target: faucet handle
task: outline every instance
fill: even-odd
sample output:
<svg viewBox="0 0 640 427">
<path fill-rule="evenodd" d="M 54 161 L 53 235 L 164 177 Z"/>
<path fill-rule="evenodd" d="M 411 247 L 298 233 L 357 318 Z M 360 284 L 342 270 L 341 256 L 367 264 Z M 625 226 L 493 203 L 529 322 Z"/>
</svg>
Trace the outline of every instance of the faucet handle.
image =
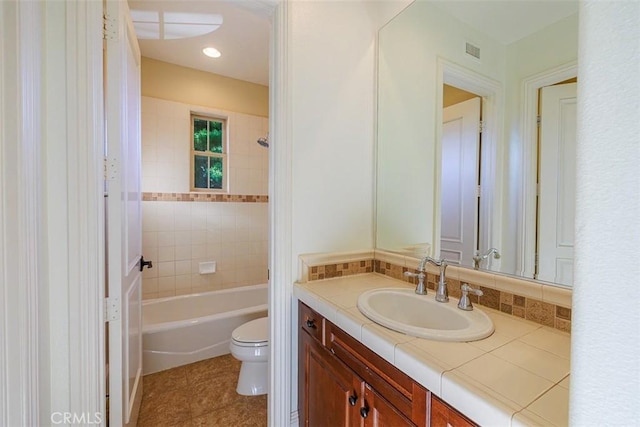
<svg viewBox="0 0 640 427">
<path fill-rule="evenodd" d="M 406 271 L 402 274 L 407 277 L 413 277 L 424 278 L 425 276 L 423 272 L 414 273 L 410 271 Z"/>
<path fill-rule="evenodd" d="M 467 293 L 471 293 L 477 295 L 477 296 L 481 296 L 483 295 L 483 291 L 479 289 L 472 288 L 469 284 L 465 283 L 463 283 L 461 287 L 461 291 L 465 294 Z"/>
<path fill-rule="evenodd" d="M 468 295 L 470 293 L 474 294 L 478 296 L 483 296 L 483 291 L 479 289 L 475 289 L 470 286 L 466 283 L 462 283 L 461 290 L 462 294 L 458 304 L 458 308 L 462 310 L 469 311 L 473 310 L 472 303 Z"/>
<path fill-rule="evenodd" d="M 416 277 L 418 278 L 418 282 L 416 286 L 415 292 L 416 294 L 425 295 L 427 294 L 427 289 L 424 283 L 425 274 L 421 271 L 417 273 L 414 273 L 409 271 L 405 271 L 403 274 L 407 277 Z"/>
</svg>

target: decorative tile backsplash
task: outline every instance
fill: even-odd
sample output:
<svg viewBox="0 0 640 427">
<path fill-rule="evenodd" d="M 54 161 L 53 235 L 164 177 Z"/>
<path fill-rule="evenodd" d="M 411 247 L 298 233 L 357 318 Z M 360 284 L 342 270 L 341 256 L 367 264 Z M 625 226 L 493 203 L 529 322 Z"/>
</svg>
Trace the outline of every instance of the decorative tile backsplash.
<svg viewBox="0 0 640 427">
<path fill-rule="evenodd" d="M 318 280 L 364 273 L 369 273 L 373 271 L 373 260 L 364 260 L 360 261 L 354 261 L 350 262 L 317 266 L 310 267 L 309 272 L 309 281 Z"/>
<path fill-rule="evenodd" d="M 195 202 L 226 202 L 249 203 L 268 203 L 268 195 L 251 195 L 229 194 L 205 193 L 183 193 L 143 192 L 143 201 L 172 201 Z"/>
<path fill-rule="evenodd" d="M 490 308 L 546 326 L 566 332 L 571 332 L 571 308 L 543 301 L 539 299 L 476 284 L 469 280 L 465 280 L 464 282 L 483 291 L 483 296 L 470 295 L 471 302 Z M 393 263 L 375 259 L 363 260 L 312 266 L 308 266 L 308 276 L 302 279 L 310 281 L 363 273 L 374 272 L 413 284 L 417 284 L 417 278 L 404 276 L 405 271 L 417 272 L 417 269 L 401 266 Z M 461 281 L 448 277 L 447 280 L 449 295 L 456 298 L 460 297 Z M 428 272 L 426 278 L 427 288 L 435 290 L 439 275 Z"/>
</svg>

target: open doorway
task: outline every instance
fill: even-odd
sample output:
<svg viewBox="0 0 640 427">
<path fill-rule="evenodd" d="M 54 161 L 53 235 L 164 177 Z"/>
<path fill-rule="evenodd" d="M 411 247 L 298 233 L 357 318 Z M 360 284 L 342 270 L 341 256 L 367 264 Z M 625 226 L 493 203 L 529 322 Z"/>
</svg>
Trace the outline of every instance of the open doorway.
<svg viewBox="0 0 640 427">
<path fill-rule="evenodd" d="M 504 102 L 501 86 L 498 82 L 440 58 L 439 63 L 442 79 L 439 83 L 438 116 L 439 129 L 437 133 L 436 156 L 436 184 L 437 201 L 434 214 L 436 234 L 434 241 L 436 247 L 435 254 L 457 265 L 495 270 L 500 268 L 499 250 L 501 238 L 501 217 L 500 198 L 496 196 L 502 193 L 503 183 L 497 177 L 501 176 L 503 166 L 498 160 L 503 149 L 501 142 L 501 113 Z M 483 257 L 478 265 L 478 250 L 482 255 L 490 249 L 494 249 L 491 256 Z"/>
<path fill-rule="evenodd" d="M 144 270 L 135 308 L 128 307 L 127 312 L 141 317 L 141 352 L 130 346 L 129 357 L 145 374 L 141 409 L 140 423 L 158 424 L 148 416 L 158 416 L 159 399 L 177 391 L 170 386 L 159 386 L 161 377 L 174 378 L 168 373 L 172 368 L 224 356 L 219 365 L 237 381 L 239 365 L 229 354 L 231 333 L 234 328 L 252 319 L 246 316 L 233 320 L 227 336 L 215 338 L 216 334 L 197 331 L 175 333 L 172 339 L 160 343 L 164 348 L 147 348 L 151 331 L 143 313 L 147 301 L 169 298 L 187 302 L 186 296 L 264 285 L 258 290 L 262 316 L 266 316 L 268 269 L 268 180 L 269 149 L 264 146 L 269 124 L 268 68 L 270 21 L 267 11 L 251 8 L 252 2 L 244 2 L 238 11 L 230 3 L 176 2 L 130 2 L 129 6 L 143 11 L 155 5 L 166 35 L 169 16 L 220 13 L 225 19 L 219 29 L 200 36 L 188 38 L 189 47 L 178 48 L 178 40 L 143 39 L 136 30 L 141 53 L 141 83 L 140 116 L 141 142 L 140 187 L 137 192 L 141 203 L 141 247 L 146 259 L 153 261 L 153 268 Z M 206 63 L 204 69 L 184 58 L 185 50 L 195 47 L 199 62 L 205 38 L 211 35 L 233 38 L 233 34 L 242 33 L 241 42 L 248 42 L 247 28 L 267 30 L 259 39 L 264 42 L 265 65 L 263 79 L 236 75 Z M 170 418 L 174 421 L 187 421 L 214 411 L 222 415 L 214 390 L 195 390 L 198 396 L 208 399 L 197 414 L 188 411 L 189 399 L 177 399 Z M 247 47 L 234 49 L 215 36 L 228 66 L 235 54 L 251 61 L 250 76 L 258 69 L 258 55 L 251 55 Z M 122 396 L 133 395 L 126 366 L 121 373 L 124 378 Z M 128 415 L 110 419 L 116 424 L 135 421 L 135 412 L 128 409 Z M 261 396 L 259 413 L 266 425 L 266 396 Z M 187 314 L 195 314 L 202 305 L 195 301 L 196 307 L 186 309 Z M 126 409 L 129 403 L 126 397 L 117 401 Z M 202 323 L 190 317 L 182 319 L 185 323 Z M 114 408 L 115 396 L 111 392 L 110 408 Z M 169 49 L 169 58 L 158 52 Z M 240 22 L 240 17 L 251 19 L 250 23 Z M 207 317 L 201 311 L 196 318 Z M 166 318 L 170 324 L 178 319 Z M 159 310 L 169 315 L 172 310 Z M 194 392 L 195 382 L 188 388 Z M 183 420 L 174 417 L 189 416 Z M 148 356 L 156 358 L 150 363 Z"/>
</svg>

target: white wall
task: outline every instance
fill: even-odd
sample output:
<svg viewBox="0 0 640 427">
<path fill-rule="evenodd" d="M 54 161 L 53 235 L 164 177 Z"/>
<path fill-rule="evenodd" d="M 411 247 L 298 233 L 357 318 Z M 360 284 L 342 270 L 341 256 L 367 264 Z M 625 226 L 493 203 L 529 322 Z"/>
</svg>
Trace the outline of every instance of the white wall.
<svg viewBox="0 0 640 427">
<path fill-rule="evenodd" d="M 298 256 L 304 253 L 354 250 L 373 247 L 374 152 L 375 48 L 376 30 L 390 17 L 373 2 L 360 1 L 346 2 L 300 1 L 290 3 L 288 32 L 291 80 L 290 92 L 291 96 L 292 186 L 291 277 L 298 278 Z M 289 348 L 291 359 L 290 390 L 291 408 L 295 412 L 297 404 L 297 328 L 293 327 Z M 297 321 L 297 308 L 293 305 L 290 321 L 294 326 Z M 285 283 L 287 295 L 291 295 L 291 283 Z"/>
<path fill-rule="evenodd" d="M 268 237 L 267 202 L 201 202 L 179 201 L 143 201 L 143 255 L 154 262 L 154 268 L 143 270 L 143 299 L 149 299 L 267 282 Z M 229 195 L 266 195 L 268 188 L 268 149 L 256 144 L 257 137 L 266 136 L 268 131 L 268 118 L 147 97 L 142 98 L 142 188 L 144 192 L 189 193 L 191 168 L 190 114 L 193 112 L 225 118 L 228 126 L 228 151 Z M 199 263 L 215 260 L 218 270 L 213 274 L 199 274 Z"/>
<path fill-rule="evenodd" d="M 640 220 L 640 79 L 640 3 L 590 1 L 580 5 L 580 28 L 578 120 L 576 231 L 575 250 L 575 271 L 576 285 L 573 292 L 572 348 L 570 398 L 570 421 L 572 425 L 637 425 L 640 415 L 638 400 L 640 393 L 640 321 Z"/>
<path fill-rule="evenodd" d="M 297 267 L 297 256 L 301 253 L 356 250 L 373 246 L 372 234 L 374 107 L 375 86 L 374 82 L 375 32 L 377 28 L 369 16 L 369 4 L 361 1 L 349 2 L 330 2 L 303 1 L 291 3 L 291 13 L 293 73 L 291 85 L 293 117 L 292 137 L 293 141 L 293 263 Z"/>
</svg>

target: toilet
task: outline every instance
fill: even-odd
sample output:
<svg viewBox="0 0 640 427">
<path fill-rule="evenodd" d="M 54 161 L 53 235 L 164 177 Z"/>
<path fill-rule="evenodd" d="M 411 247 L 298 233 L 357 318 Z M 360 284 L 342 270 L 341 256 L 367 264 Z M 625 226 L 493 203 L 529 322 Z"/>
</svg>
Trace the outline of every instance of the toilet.
<svg viewBox="0 0 640 427">
<path fill-rule="evenodd" d="M 268 317 L 262 317 L 248 322 L 240 326 L 233 330 L 230 346 L 231 355 L 242 362 L 236 390 L 238 394 L 251 396 L 266 394 L 268 390 L 268 355 L 269 351 L 268 330 Z"/>
</svg>

